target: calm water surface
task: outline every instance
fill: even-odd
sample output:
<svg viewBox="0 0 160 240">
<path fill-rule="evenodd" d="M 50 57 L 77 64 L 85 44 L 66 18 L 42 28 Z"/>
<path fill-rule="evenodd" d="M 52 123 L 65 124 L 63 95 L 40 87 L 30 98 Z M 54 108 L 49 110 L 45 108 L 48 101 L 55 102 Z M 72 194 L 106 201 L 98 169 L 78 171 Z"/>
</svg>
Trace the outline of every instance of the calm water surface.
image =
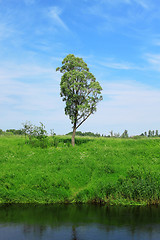
<svg viewBox="0 0 160 240">
<path fill-rule="evenodd" d="M 31 205 L 12 205 L 8 206 L 4 205 L 0 205 L 0 240 L 74 240 L 127 240 L 156 240 L 160 239 L 160 207 L 112 207 L 88 205 L 58 205 L 54 206 L 48 205 L 39 205 L 35 206 Z"/>
</svg>

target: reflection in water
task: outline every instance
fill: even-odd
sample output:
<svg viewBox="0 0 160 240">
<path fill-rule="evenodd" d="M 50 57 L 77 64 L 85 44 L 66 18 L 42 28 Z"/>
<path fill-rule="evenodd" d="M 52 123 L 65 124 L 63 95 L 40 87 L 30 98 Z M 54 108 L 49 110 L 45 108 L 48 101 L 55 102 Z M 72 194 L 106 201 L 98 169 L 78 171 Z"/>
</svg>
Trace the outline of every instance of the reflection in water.
<svg viewBox="0 0 160 240">
<path fill-rule="evenodd" d="M 125 239 L 140 240 L 149 240 L 160 239 L 160 207 L 113 207 L 89 205 L 38 205 L 34 206 L 30 205 L 0 205 L 0 239 L 7 240 L 15 239 L 18 240 L 39 240 L 48 240 L 52 239 L 57 240 L 93 240 L 104 239 L 117 240 Z"/>
<path fill-rule="evenodd" d="M 78 240 L 76 232 L 76 230 L 75 226 L 72 226 L 72 238 L 73 236 L 72 240 Z"/>
<path fill-rule="evenodd" d="M 22 230 L 25 236 L 27 237 L 27 235 L 29 235 L 33 233 L 33 235 L 37 236 L 40 240 L 43 235 L 43 232 L 45 232 L 47 228 L 46 226 L 41 225 L 37 226 L 39 225 L 32 225 L 24 224 L 26 225 L 22 225 Z"/>
</svg>

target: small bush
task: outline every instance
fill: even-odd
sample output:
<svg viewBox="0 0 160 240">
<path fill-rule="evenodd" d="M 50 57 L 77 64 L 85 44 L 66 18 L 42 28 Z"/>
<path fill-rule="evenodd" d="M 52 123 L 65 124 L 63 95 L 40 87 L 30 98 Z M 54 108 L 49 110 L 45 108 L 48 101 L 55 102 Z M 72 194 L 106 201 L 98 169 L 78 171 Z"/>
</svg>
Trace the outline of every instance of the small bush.
<svg viewBox="0 0 160 240">
<path fill-rule="evenodd" d="M 30 122 L 26 122 L 23 126 L 24 127 L 23 131 L 25 134 L 25 139 L 28 135 L 29 140 L 26 139 L 26 143 L 28 143 L 32 145 L 33 147 L 37 147 L 46 148 L 48 145 L 48 141 L 47 130 L 46 132 L 44 124 L 40 122 L 40 126 L 36 126 L 31 124 Z"/>
</svg>

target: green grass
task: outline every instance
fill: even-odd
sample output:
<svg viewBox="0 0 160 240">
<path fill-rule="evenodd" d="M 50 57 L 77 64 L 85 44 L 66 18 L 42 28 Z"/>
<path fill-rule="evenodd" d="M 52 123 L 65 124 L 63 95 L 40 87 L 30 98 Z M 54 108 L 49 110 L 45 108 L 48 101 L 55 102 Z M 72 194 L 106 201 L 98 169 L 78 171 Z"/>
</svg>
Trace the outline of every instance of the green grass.
<svg viewBox="0 0 160 240">
<path fill-rule="evenodd" d="M 50 137 L 49 142 L 49 147 L 44 149 L 26 144 L 24 137 L 16 136 L 0 136 L 0 203 L 62 203 L 75 202 L 88 203 L 86 202 L 100 203 L 128 205 L 149 204 L 160 204 L 160 139 L 156 138 L 130 139 L 97 138 L 77 137 L 77 146 L 71 147 L 70 142 L 70 138 L 65 136 L 56 136 L 54 140 Z M 52 141 L 54 143 L 52 148 Z"/>
</svg>

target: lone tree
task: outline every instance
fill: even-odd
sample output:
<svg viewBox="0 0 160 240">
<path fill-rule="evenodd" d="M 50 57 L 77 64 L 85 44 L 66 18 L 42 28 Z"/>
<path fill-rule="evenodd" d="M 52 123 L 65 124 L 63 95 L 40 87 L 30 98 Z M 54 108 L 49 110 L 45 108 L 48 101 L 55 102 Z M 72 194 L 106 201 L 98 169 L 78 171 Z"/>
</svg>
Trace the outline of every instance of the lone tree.
<svg viewBox="0 0 160 240">
<path fill-rule="evenodd" d="M 61 78 L 60 89 L 60 95 L 66 103 L 65 114 L 68 115 L 73 125 L 72 141 L 72 145 L 75 146 L 75 137 L 76 131 L 88 117 L 96 111 L 96 105 L 102 98 L 101 92 L 102 88 L 99 83 L 94 76 L 89 70 L 86 63 L 84 62 L 82 58 L 76 57 L 72 54 L 68 54 L 62 62 L 62 67 L 58 67 L 55 71 L 59 71 L 64 74 Z"/>
</svg>

